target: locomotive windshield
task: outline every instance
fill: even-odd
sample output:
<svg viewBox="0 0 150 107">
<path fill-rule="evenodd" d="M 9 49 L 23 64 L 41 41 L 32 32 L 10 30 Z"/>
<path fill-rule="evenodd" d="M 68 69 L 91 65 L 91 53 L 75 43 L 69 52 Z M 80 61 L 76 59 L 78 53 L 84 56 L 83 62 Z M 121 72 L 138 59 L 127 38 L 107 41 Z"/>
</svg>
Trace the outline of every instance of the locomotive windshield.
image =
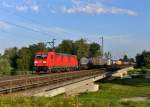
<svg viewBox="0 0 150 107">
<path fill-rule="evenodd" d="M 48 55 L 46 54 L 37 54 L 36 53 L 35 58 L 39 59 L 43 59 L 47 58 Z"/>
</svg>

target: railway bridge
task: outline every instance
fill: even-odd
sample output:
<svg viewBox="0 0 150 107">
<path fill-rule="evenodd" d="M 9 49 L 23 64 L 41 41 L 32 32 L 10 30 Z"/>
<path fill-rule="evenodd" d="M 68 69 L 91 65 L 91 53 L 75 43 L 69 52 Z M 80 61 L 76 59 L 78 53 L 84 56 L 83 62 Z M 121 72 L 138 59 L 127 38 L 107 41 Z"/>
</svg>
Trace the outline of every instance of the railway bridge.
<svg viewBox="0 0 150 107">
<path fill-rule="evenodd" d="M 130 66 L 126 67 L 123 67 L 113 72 L 106 71 L 105 69 L 98 69 L 86 70 L 70 72 L 60 73 L 54 74 L 50 74 L 38 76 L 28 76 L 17 78 L 11 78 L 10 80 L 6 80 L 4 81 L 0 80 L 0 94 L 9 95 L 14 95 L 33 96 L 55 96 L 60 94 L 65 93 L 68 95 L 73 95 L 79 93 L 88 91 L 93 92 L 98 90 L 99 88 L 100 87 L 96 84 L 94 82 L 102 79 L 108 77 L 112 77 L 114 78 L 119 77 L 121 78 L 126 75 L 128 70 L 132 69 L 134 68 Z"/>
</svg>

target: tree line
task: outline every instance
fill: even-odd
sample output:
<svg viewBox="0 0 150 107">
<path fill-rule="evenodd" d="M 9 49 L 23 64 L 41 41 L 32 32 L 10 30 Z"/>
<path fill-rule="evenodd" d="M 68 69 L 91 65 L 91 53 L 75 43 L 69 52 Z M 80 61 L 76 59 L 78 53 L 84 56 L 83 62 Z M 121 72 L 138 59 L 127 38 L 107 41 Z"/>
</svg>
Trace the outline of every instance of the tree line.
<svg viewBox="0 0 150 107">
<path fill-rule="evenodd" d="M 133 58 L 127 58 L 129 57 L 125 54 L 123 58 L 124 59 L 120 59 L 121 61 L 130 62 L 136 62 L 136 66 L 134 67 L 139 68 L 143 68 L 150 69 L 150 51 L 143 51 L 142 53 L 138 53 L 135 57 L 135 59 Z"/>
<path fill-rule="evenodd" d="M 144 51 L 140 54 L 137 54 L 136 59 L 136 64 L 138 68 L 143 68 L 141 67 L 149 68 L 150 70 L 150 51 Z"/>
<path fill-rule="evenodd" d="M 34 44 L 27 46 L 29 47 L 24 47 L 20 48 L 20 49 L 16 47 L 10 48 L 5 50 L 3 55 L 0 54 L 0 75 L 5 75 L 10 74 L 12 75 L 25 73 L 29 73 L 29 71 L 33 70 L 33 66 L 34 56 L 36 52 L 40 51 L 49 52 L 47 51 L 52 51 L 53 49 L 49 47 L 47 47 L 45 43 L 36 43 L 38 44 Z M 92 43 L 88 43 L 85 39 L 82 39 L 74 41 L 72 40 L 63 40 L 59 45 L 55 47 L 55 51 L 58 53 L 64 53 L 68 54 L 77 55 L 78 59 L 78 60 L 82 57 L 94 57 L 102 55 L 101 46 L 98 44 L 94 42 Z M 143 67 L 150 68 L 150 51 L 144 51 L 140 54 L 137 54 L 135 58 L 136 60 L 136 67 Z M 123 59 L 119 59 L 125 61 L 129 61 L 134 62 L 134 60 L 133 58 L 129 59 L 126 54 Z M 110 58 L 112 57 L 110 52 L 106 52 L 108 53 L 104 53 L 104 56 L 108 58 Z M 21 72 L 22 71 L 24 72 Z"/>
<path fill-rule="evenodd" d="M 0 55 L 0 75 L 7 74 L 15 75 L 16 74 L 29 73 L 28 71 L 34 70 L 33 69 L 33 62 L 35 53 L 39 51 L 43 51 L 45 52 L 52 51 L 53 49 L 49 47 L 47 47 L 45 43 L 36 43 L 38 44 L 34 44 L 27 46 L 29 47 L 23 47 L 19 49 L 16 47 L 10 48 L 5 50 L 3 55 Z M 79 40 L 74 41 L 72 40 L 63 40 L 56 48 L 55 46 L 55 51 L 59 53 L 63 53 L 77 55 L 78 59 L 79 59 L 82 57 L 94 57 L 98 56 L 102 54 L 100 50 L 101 46 L 98 44 L 94 42 L 92 43 L 88 43 L 85 39 L 81 39 Z M 25 72 L 20 72 L 23 71 Z"/>
</svg>

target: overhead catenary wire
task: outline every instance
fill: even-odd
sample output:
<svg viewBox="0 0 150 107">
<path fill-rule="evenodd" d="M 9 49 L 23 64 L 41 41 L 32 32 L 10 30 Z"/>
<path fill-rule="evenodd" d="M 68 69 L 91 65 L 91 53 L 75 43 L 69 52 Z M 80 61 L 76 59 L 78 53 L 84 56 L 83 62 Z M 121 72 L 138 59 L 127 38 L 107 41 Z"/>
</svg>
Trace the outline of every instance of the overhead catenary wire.
<svg viewBox="0 0 150 107">
<path fill-rule="evenodd" d="M 46 32 L 41 30 L 42 29 L 39 30 L 35 29 L 22 25 L 17 24 L 15 23 L 9 22 L 5 20 L 4 21 L 4 22 L 17 27 L 20 27 L 26 30 L 30 30 L 30 31 L 38 33 L 49 36 L 50 38 L 50 35 L 53 39 L 54 37 L 54 36 Z M 15 16 L 23 19 L 28 21 L 36 26 L 41 26 L 41 24 L 38 24 L 40 23 L 34 20 L 23 16 L 18 14 L 15 13 L 17 12 L 11 12 L 10 15 L 15 15 Z M 7 12 L 5 9 L 0 7 L 0 11 L 4 11 Z M 65 38 L 60 37 L 59 38 L 63 39 Z M 0 20 L 1 20 L 1 19 L 0 18 Z M 56 38 L 56 37 L 55 36 L 55 38 Z"/>
<path fill-rule="evenodd" d="M 49 36 L 47 37 L 51 37 L 52 38 L 50 39 L 55 38 L 60 41 L 62 41 L 62 40 L 67 38 L 63 37 L 62 37 L 54 33 L 55 34 L 51 34 L 42 30 L 43 29 L 35 28 L 35 29 L 24 25 L 13 23 L 15 22 L 11 22 L 3 19 L 0 19 L 1 20 L 6 23 L 13 26 L 24 29 L 28 31 L 30 31 L 44 35 Z M 13 12 L 9 13 L 9 15 L 13 15 L 17 17 L 22 18 L 24 20 L 28 21 L 28 22 L 33 24 L 33 26 L 41 27 L 41 23 L 40 25 L 39 22 L 36 21 L 27 17 L 21 15 L 16 13 L 17 12 Z M 2 11 L 5 12 L 3 11 L 7 12 L 5 9 L 0 7 L 1 10 L 0 11 Z M 72 32 L 71 36 L 73 34 Z"/>
<path fill-rule="evenodd" d="M 3 19 L 0 19 L 0 21 L 1 21 L 8 24 L 9 25 L 14 26 L 19 28 L 24 29 L 28 31 L 33 31 L 31 32 L 39 33 L 45 35 L 49 36 L 47 37 L 53 36 L 48 33 L 35 29 L 22 25 L 11 22 L 8 21 Z M 11 35 L 16 35 L 11 32 L 5 31 L 7 30 L 0 29 L 1 32 Z M 0 11 L 1 11 L 4 12 L 2 11 L 8 12 L 6 10 L 0 7 Z M 14 15 L 21 18 L 26 19 L 26 18 L 19 15 Z M 12 12 L 14 13 L 10 12 L 12 13 L 9 13 L 9 15 L 13 15 L 17 13 Z M 29 20 L 28 18 L 28 21 L 33 22 L 33 20 Z M 8 15 L 8 14 L 7 13 L 7 15 Z M 35 23 L 35 25 L 36 25 L 36 24 Z"/>
<path fill-rule="evenodd" d="M 21 25 L 17 24 L 4 20 L 0 19 L 0 21 L 4 21 L 3 22 L 8 24 L 14 26 L 27 30 L 33 31 L 34 32 L 39 33 L 50 36 L 50 34 L 44 32 L 31 28 Z"/>
<path fill-rule="evenodd" d="M 16 34 L 2 29 L 1 30 L 0 28 L 0 32 L 4 33 L 8 35 L 12 35 L 11 36 L 16 35 Z M 5 38 L 8 39 L 6 40 L 12 41 L 14 40 L 10 39 Z M 19 39 L 16 41 L 20 40 L 18 41 L 20 42 L 24 41 Z M 31 35 L 30 38 L 32 37 L 33 38 Z M 36 38 L 38 38 L 37 35 Z M 35 35 L 34 38 L 35 40 Z M 12 38 L 15 39 L 17 38 Z M 40 39 L 40 38 L 39 37 L 39 39 Z"/>
<path fill-rule="evenodd" d="M 3 19 L 0 19 L 0 21 L 4 21 L 3 22 L 16 27 L 24 29 L 28 31 L 33 31 L 31 32 L 39 33 L 43 35 L 49 36 L 50 38 L 50 36 L 53 37 L 55 37 L 50 34 L 45 32 L 44 32 L 40 30 L 35 29 L 22 25 L 11 22 L 8 21 Z M 0 28 L 1 32 L 9 34 L 13 34 L 5 31 L 4 30 L 3 32 Z M 26 19 L 26 18 L 18 15 L 18 16 L 24 18 L 22 19 Z M 2 10 L 5 11 L 3 8 L 0 8 L 1 10 L 2 12 Z M 11 13 L 11 15 L 15 14 L 16 13 Z M 29 21 L 32 22 L 33 22 L 33 20 Z M 15 16 L 17 16 L 16 14 Z M 28 20 L 29 20 L 29 19 L 28 18 Z"/>
</svg>

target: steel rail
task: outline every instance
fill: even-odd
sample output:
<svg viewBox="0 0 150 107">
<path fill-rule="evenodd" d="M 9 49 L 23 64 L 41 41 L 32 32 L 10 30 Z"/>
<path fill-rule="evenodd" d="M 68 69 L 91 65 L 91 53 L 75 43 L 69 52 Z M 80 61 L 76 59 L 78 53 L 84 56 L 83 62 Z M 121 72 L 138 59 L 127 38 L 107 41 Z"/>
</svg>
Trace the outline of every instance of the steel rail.
<svg viewBox="0 0 150 107">
<path fill-rule="evenodd" d="M 94 72 L 91 70 L 83 70 L 85 71 L 75 72 L 71 72 L 58 74 L 42 76 L 37 76 L 31 77 L 20 79 L 9 80 L 0 82 L 0 94 L 5 94 L 15 92 L 20 90 L 24 90 L 28 89 L 42 86 L 46 85 L 55 84 L 63 81 L 63 82 L 79 78 L 82 78 L 87 76 L 89 77 L 99 75 L 103 72 L 98 71 L 94 71 Z"/>
<path fill-rule="evenodd" d="M 62 82 L 70 81 L 76 79 L 85 77 L 89 78 L 97 76 L 105 73 L 106 72 L 106 68 L 104 69 L 100 69 L 86 70 L 70 72 L 59 73 L 55 74 L 40 75 L 36 75 L 27 77 L 25 76 L 18 78 L 15 79 L 15 78 L 8 80 L 0 81 L 0 95 L 2 94 L 6 94 L 18 91 L 25 90 L 38 87 L 49 85 L 58 84 Z M 110 67 L 107 69 L 119 69 L 127 67 L 128 66 L 116 66 L 116 68 L 114 67 Z"/>
</svg>

